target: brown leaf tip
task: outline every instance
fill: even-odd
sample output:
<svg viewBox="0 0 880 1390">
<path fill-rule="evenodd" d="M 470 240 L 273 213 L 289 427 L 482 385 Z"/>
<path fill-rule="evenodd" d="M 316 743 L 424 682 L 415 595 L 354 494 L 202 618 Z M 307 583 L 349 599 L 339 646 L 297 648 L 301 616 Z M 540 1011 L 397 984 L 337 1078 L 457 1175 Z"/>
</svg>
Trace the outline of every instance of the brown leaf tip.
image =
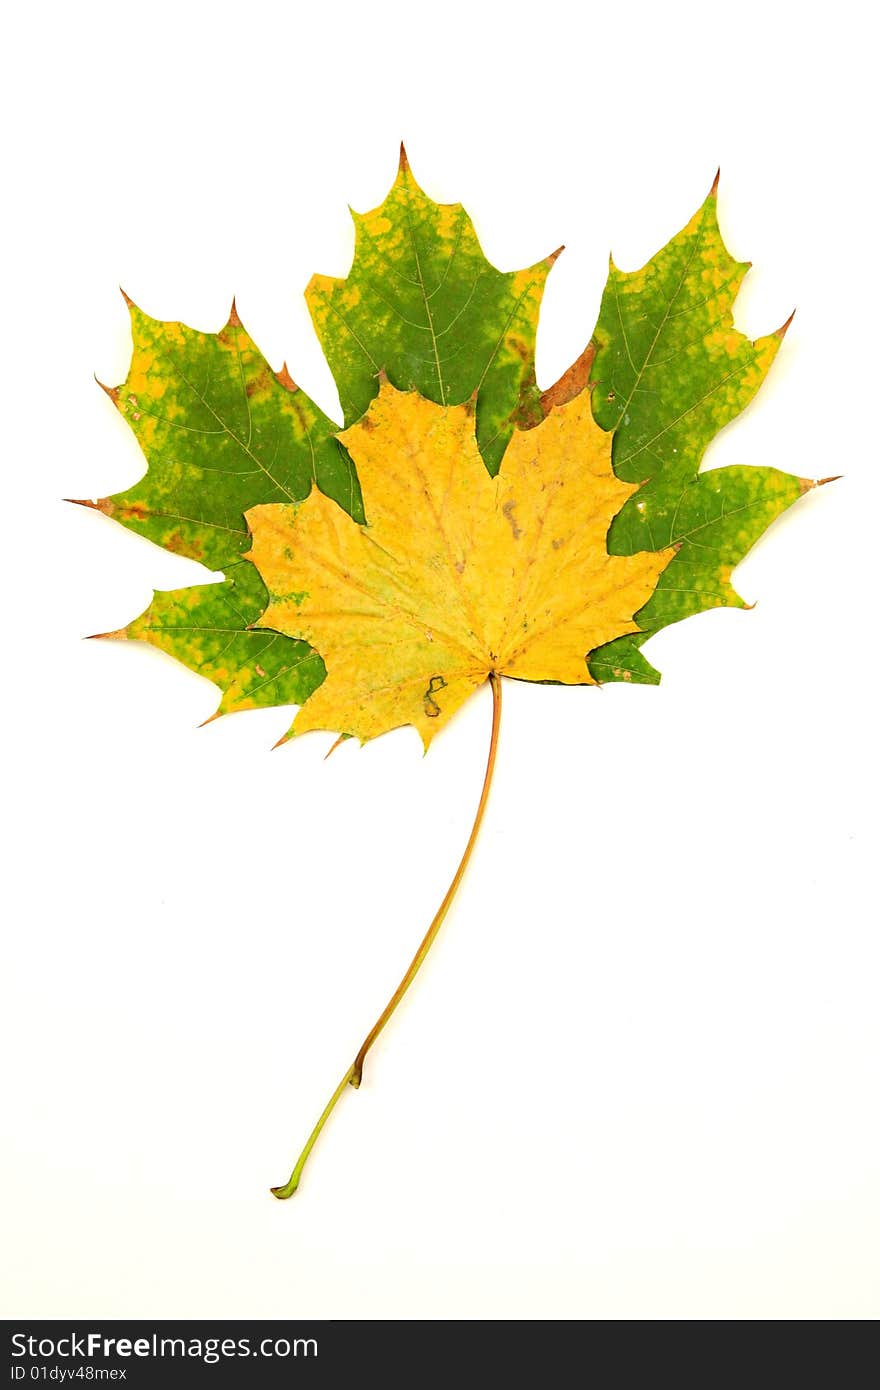
<svg viewBox="0 0 880 1390">
<path fill-rule="evenodd" d="M 110 498 L 100 498 L 96 500 L 86 499 L 63 498 L 62 500 L 71 504 L 101 511 L 105 515 L 112 516 L 114 511 L 114 504 Z"/>
<path fill-rule="evenodd" d="M 137 307 L 134 302 L 121 285 L 120 284 L 119 290 L 128 308 L 131 310 Z"/>
<path fill-rule="evenodd" d="M 347 736 L 341 733 L 330 747 L 322 760 L 327 761 L 330 757 L 343 743 L 347 741 Z"/>
<path fill-rule="evenodd" d="M 590 371 L 596 354 L 595 342 L 590 341 L 576 360 L 551 387 L 542 393 L 540 400 L 541 407 L 545 414 L 554 407 L 565 404 L 573 399 L 589 386 Z"/>
<path fill-rule="evenodd" d="M 796 314 L 796 309 L 791 312 L 788 318 L 779 329 L 777 329 L 773 335 L 781 342 L 784 338 Z"/>
<path fill-rule="evenodd" d="M 97 384 L 114 403 L 118 403 L 120 391 L 120 386 L 111 387 L 100 381 L 96 374 L 94 378 Z"/>
<path fill-rule="evenodd" d="M 228 320 L 228 324 L 234 327 L 241 327 L 242 325 L 237 309 L 235 297 L 233 297 Z"/>
<path fill-rule="evenodd" d="M 410 166 L 404 143 L 403 141 L 400 141 L 398 173 L 403 174 L 410 172 Z"/>
<path fill-rule="evenodd" d="M 546 258 L 548 265 L 552 266 L 556 261 L 565 249 L 565 244 L 562 244 Z"/>
<path fill-rule="evenodd" d="M 821 487 L 838 480 L 842 479 L 843 475 L 830 475 L 816 480 L 804 479 L 801 480 L 801 487 L 803 494 L 816 488 Z"/>
<path fill-rule="evenodd" d="M 279 383 L 291 392 L 296 392 L 300 389 L 290 374 L 286 362 L 283 362 L 281 368 L 275 375 Z"/>
<path fill-rule="evenodd" d="M 709 193 L 709 197 L 716 197 L 719 185 L 721 171 L 719 166 L 714 177 Z"/>
</svg>

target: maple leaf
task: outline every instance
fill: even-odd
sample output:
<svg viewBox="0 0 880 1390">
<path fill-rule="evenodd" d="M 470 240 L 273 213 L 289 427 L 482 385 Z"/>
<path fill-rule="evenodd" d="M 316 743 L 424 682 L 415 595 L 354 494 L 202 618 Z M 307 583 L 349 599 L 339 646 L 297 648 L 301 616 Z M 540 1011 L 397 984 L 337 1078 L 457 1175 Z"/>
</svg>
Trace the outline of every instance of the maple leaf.
<svg viewBox="0 0 880 1390">
<path fill-rule="evenodd" d="M 427 746 L 464 700 L 488 679 L 493 697 L 492 733 L 482 793 L 461 863 L 412 963 L 325 1108 L 279 1197 L 294 1192 L 313 1145 L 347 1085 L 359 1086 L 365 1057 L 416 976 L 461 881 L 485 811 L 500 727 L 501 676 L 541 682 L 658 681 L 640 646 L 661 626 L 714 606 L 744 604 L 731 585 L 731 571 L 772 520 L 815 483 L 769 468 L 732 467 L 699 472 L 706 446 L 759 389 L 789 325 L 752 343 L 733 326 L 733 304 L 747 266 L 730 258 L 717 227 L 716 186 L 687 226 L 640 271 L 621 273 L 612 263 L 594 337 L 567 373 L 542 394 L 535 383 L 534 346 L 541 293 L 553 256 L 526 271 L 501 273 L 488 264 L 462 207 L 434 204 L 417 188 L 403 152 L 397 179 L 383 205 L 356 219 L 356 256 L 346 280 L 312 279 L 307 301 L 339 389 L 347 427 L 342 431 L 281 371 L 272 372 L 234 311 L 218 335 L 151 320 L 130 302 L 134 354 L 126 382 L 107 391 L 132 426 L 149 463 L 144 478 L 127 491 L 90 504 L 155 542 L 224 572 L 223 582 L 156 594 L 145 614 L 112 636 L 146 639 L 214 680 L 223 691 L 218 713 L 268 704 L 299 704 L 292 732 L 323 728 L 364 740 L 409 723 Z"/>
<path fill-rule="evenodd" d="M 292 730 L 330 729 L 367 739 L 405 723 L 416 726 L 426 746 L 463 701 L 494 672 L 524 680 L 594 683 L 585 661 L 589 651 L 625 633 L 638 631 L 632 616 L 648 599 L 675 551 L 611 557 L 605 543 L 608 524 L 636 487 L 617 480 L 611 466 L 611 436 L 594 424 L 589 391 L 552 411 L 536 429 L 514 432 L 497 478 L 490 477 L 478 452 L 472 409 L 464 406 L 439 406 L 414 393 L 402 394 L 386 381 L 361 420 L 341 436 L 356 464 L 368 522 L 360 525 L 316 490 L 299 506 L 269 504 L 251 509 L 246 518 L 253 534 L 252 559 L 272 597 L 259 626 L 305 640 L 321 653 L 329 671 L 325 682 L 304 702 Z"/>
</svg>

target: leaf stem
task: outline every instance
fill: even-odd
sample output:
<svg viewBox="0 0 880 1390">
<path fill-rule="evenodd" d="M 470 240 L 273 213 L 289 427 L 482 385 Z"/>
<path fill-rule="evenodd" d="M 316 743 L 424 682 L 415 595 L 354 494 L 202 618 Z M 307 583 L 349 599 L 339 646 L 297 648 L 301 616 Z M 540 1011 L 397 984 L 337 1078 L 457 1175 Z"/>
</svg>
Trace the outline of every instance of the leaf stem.
<svg viewBox="0 0 880 1390">
<path fill-rule="evenodd" d="M 332 1095 L 309 1137 L 286 1184 L 270 1189 L 278 1199 L 287 1199 L 296 1191 L 307 1160 L 326 1122 L 348 1085 L 358 1088 L 362 1078 L 364 1061 L 370 1049 L 387 1024 L 412 983 L 431 947 L 449 910 L 463 877 L 472 853 L 484 815 L 495 766 L 501 714 L 501 679 L 494 671 L 488 675 L 493 699 L 492 729 L 486 770 L 481 794 L 471 832 L 454 877 L 413 959 L 390 1000 L 367 1035 L 354 1060 Z"/>
</svg>

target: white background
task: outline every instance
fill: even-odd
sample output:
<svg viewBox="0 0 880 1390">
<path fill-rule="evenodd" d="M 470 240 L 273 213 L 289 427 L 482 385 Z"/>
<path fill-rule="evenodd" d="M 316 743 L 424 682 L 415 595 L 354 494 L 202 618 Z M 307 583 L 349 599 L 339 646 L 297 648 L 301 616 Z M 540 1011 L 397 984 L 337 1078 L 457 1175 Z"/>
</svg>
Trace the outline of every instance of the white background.
<svg viewBox="0 0 880 1390">
<path fill-rule="evenodd" d="M 877 1316 L 880 1222 L 875 832 L 876 258 L 872 43 L 860 5 L 563 4 L 201 5 L 153 3 L 19 8 L 6 41 L 4 324 L 4 777 L 8 810 L 4 974 L 3 1314 L 51 1316 L 638 1318 Z M 330 739 L 315 735 L 270 754 L 290 712 L 240 714 L 198 730 L 217 702 L 212 686 L 146 647 L 81 642 L 140 613 L 153 589 L 189 584 L 205 573 L 60 498 L 113 493 L 143 472 L 136 443 L 92 379 L 123 380 L 131 344 L 119 283 L 150 313 L 216 331 L 234 293 L 248 330 L 332 414 L 337 402 L 300 294 L 312 271 L 345 274 L 353 245 L 347 206 L 374 207 L 391 185 L 401 136 L 426 192 L 468 206 L 491 261 L 509 270 L 568 243 L 548 285 L 537 357 L 544 386 L 582 349 L 595 320 L 610 247 L 623 268 L 639 266 L 691 216 L 721 163 L 720 219 L 732 253 L 755 261 L 736 313 L 753 336 L 800 311 L 759 401 L 710 448 L 709 463 L 773 464 L 807 476 L 847 475 L 796 506 L 740 568 L 737 584 L 756 610 L 715 612 L 668 630 L 650 645 L 661 688 L 564 689 L 507 684 L 497 777 L 481 841 L 458 901 L 420 981 L 371 1056 L 362 1092 L 345 1096 L 292 1203 L 270 1197 L 419 940 L 458 859 L 478 795 L 489 731 L 489 692 L 478 694 L 424 759 L 412 729 L 322 759 Z"/>
</svg>

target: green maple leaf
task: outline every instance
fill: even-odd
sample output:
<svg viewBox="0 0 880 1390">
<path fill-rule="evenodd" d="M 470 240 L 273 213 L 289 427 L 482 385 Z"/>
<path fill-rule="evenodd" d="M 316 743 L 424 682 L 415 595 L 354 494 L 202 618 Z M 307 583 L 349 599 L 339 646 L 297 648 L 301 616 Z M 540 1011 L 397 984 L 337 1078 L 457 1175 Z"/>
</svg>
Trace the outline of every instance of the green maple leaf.
<svg viewBox="0 0 880 1390">
<path fill-rule="evenodd" d="M 679 554 L 664 572 L 649 603 L 635 616 L 642 633 L 615 640 L 592 653 L 589 668 L 597 679 L 656 684 L 661 677 L 639 650 L 645 641 L 663 626 L 716 606 L 747 606 L 730 582 L 731 572 L 770 524 L 812 484 L 772 468 L 735 466 L 698 473 L 707 444 L 747 406 L 763 383 L 789 325 L 753 342 L 734 328 L 733 305 L 750 264 L 735 261 L 726 250 L 717 222 L 717 176 L 708 197 L 686 226 L 639 271 L 621 272 L 612 262 L 593 339 L 594 415 L 601 426 L 614 432 L 612 462 L 620 479 L 643 484 L 612 522 L 608 539 L 609 552 L 624 555 L 676 546 Z"/>
</svg>

